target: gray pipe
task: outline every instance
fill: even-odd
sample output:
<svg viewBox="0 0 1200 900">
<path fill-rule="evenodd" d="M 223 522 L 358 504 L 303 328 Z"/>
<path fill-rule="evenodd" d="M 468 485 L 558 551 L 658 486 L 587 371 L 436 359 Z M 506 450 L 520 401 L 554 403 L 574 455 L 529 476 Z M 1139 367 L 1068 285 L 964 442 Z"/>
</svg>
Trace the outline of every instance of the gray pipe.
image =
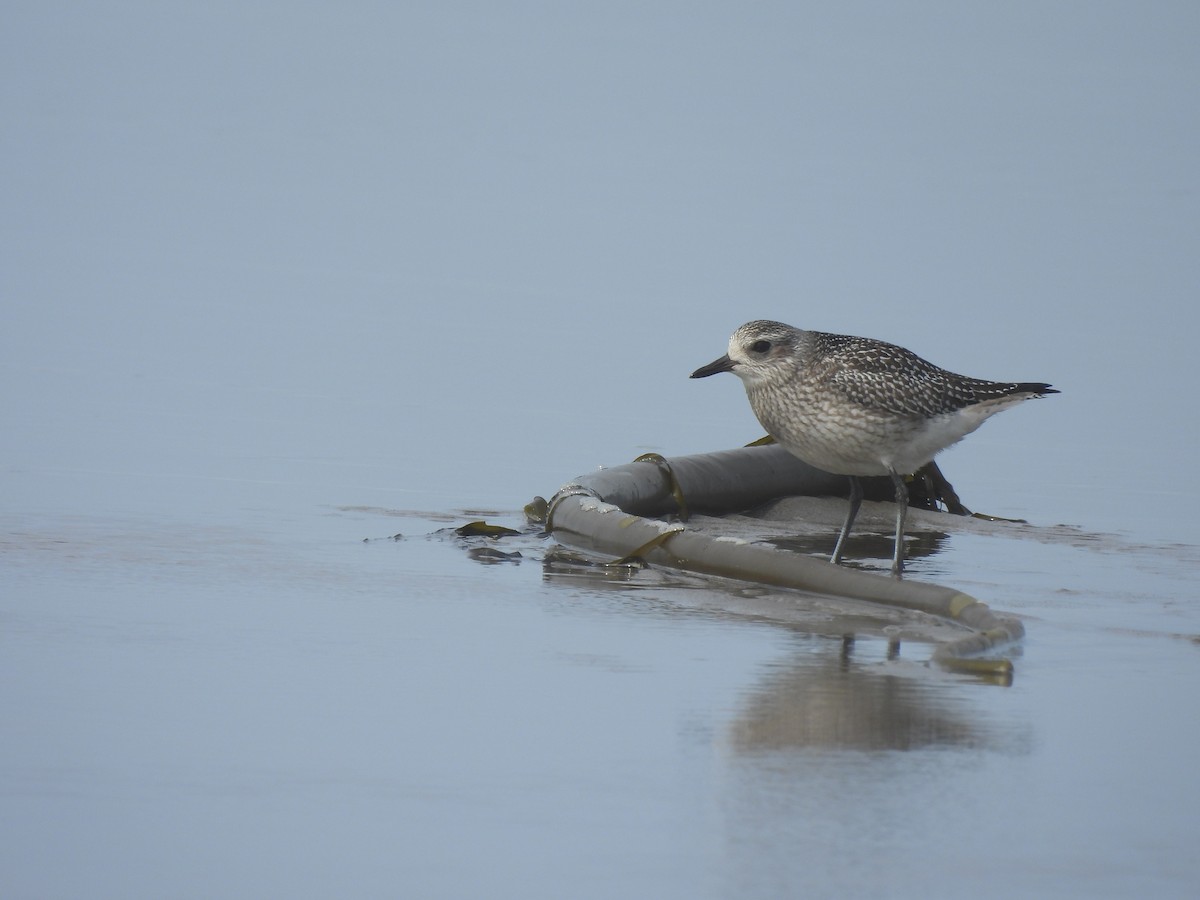
<svg viewBox="0 0 1200 900">
<path fill-rule="evenodd" d="M 562 543 L 616 557 L 639 556 L 651 564 L 835 596 L 866 600 L 940 616 L 973 629 L 970 635 L 938 646 L 930 660 L 945 667 L 1004 675 L 1012 672 L 1009 660 L 965 660 L 1021 638 L 1025 630 L 1016 618 L 996 616 L 985 604 L 952 588 L 861 572 L 791 551 L 710 535 L 688 527 L 646 517 L 678 512 L 700 511 L 717 515 L 741 511 L 785 495 L 842 493 L 846 479 L 808 467 L 775 444 L 667 459 L 655 456 L 582 476 L 562 488 L 550 501 L 547 529 Z"/>
</svg>

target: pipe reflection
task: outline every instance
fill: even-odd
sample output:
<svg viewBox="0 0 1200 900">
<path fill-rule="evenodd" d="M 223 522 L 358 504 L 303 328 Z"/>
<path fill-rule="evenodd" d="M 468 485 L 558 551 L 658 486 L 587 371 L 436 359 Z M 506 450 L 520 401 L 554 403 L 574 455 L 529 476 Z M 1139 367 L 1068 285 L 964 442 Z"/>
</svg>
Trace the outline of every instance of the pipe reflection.
<svg viewBox="0 0 1200 900">
<path fill-rule="evenodd" d="M 983 748 L 1012 750 L 1014 739 L 1021 748 L 1027 748 L 1027 729 L 1002 729 L 974 712 L 964 697 L 964 680 L 903 659 L 899 640 L 887 641 L 884 660 L 856 660 L 857 638 L 850 633 L 825 652 L 800 654 L 783 667 L 772 667 L 769 676 L 749 694 L 730 727 L 731 746 L 740 753 L 809 748 L 861 750 L 909 750 L 933 747 Z"/>
</svg>

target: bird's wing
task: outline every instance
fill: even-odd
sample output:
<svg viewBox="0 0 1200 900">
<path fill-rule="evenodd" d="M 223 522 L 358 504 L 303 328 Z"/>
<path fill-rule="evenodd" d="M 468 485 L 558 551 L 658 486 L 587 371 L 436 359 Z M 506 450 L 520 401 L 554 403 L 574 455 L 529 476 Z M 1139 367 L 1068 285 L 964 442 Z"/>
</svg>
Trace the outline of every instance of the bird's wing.
<svg viewBox="0 0 1200 900">
<path fill-rule="evenodd" d="M 902 347 L 866 339 L 847 338 L 828 348 L 827 364 L 819 375 L 828 385 L 863 407 L 893 414 L 927 417 L 952 412 L 990 398 L 1012 393 L 1016 385 L 1007 385 L 959 376 L 940 368 Z"/>
</svg>

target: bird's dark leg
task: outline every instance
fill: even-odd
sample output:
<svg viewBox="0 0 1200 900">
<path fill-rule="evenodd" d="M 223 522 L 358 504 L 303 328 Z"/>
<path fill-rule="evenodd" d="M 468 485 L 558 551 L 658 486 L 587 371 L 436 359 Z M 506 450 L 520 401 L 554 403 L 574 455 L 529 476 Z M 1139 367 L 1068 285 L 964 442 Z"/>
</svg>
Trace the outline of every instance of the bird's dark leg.
<svg viewBox="0 0 1200 900">
<path fill-rule="evenodd" d="M 891 573 L 893 577 L 900 578 L 903 570 L 904 560 L 904 528 L 908 504 L 908 492 L 903 476 L 898 474 L 894 471 L 890 471 L 889 474 L 895 486 L 895 496 L 897 507 L 895 545 Z"/>
<path fill-rule="evenodd" d="M 862 498 L 862 486 L 857 476 L 848 476 L 850 485 L 849 504 L 849 510 L 835 546 L 831 559 L 832 564 L 840 563 L 841 556 L 853 522 L 859 509 Z"/>
</svg>

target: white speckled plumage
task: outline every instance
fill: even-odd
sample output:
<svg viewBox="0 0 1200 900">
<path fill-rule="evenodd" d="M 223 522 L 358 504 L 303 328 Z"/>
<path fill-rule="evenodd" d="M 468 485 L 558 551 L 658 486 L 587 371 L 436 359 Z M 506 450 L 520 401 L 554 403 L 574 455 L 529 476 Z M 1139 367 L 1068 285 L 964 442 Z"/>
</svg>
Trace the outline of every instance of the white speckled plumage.
<svg viewBox="0 0 1200 900">
<path fill-rule="evenodd" d="M 822 470 L 851 477 L 851 510 L 833 556 L 837 563 L 861 494 L 858 476 L 889 475 L 897 486 L 898 518 L 893 573 L 898 575 L 903 565 L 902 532 L 907 493 L 902 477 L 911 474 L 978 427 L 990 416 L 1021 401 L 1057 391 L 1042 382 L 993 382 L 954 374 L 938 367 L 902 347 L 872 339 L 802 330 L 777 322 L 758 320 L 742 325 L 731 337 L 726 355 L 693 373 L 694 379 L 729 370 L 742 379 L 753 411 L 771 436 L 793 455 Z"/>
</svg>

